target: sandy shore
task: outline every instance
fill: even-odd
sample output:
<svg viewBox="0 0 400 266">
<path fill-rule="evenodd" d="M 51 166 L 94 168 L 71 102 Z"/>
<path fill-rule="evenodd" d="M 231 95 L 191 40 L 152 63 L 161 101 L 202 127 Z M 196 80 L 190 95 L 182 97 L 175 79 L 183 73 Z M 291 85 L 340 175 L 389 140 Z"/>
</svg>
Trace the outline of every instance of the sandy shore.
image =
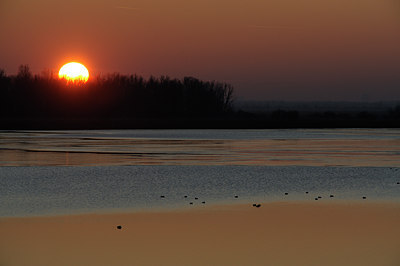
<svg viewBox="0 0 400 266">
<path fill-rule="evenodd" d="M 25 218 L 0 218 L 0 266 L 23 265 L 195 265 L 376 265 L 400 265 L 400 204 L 366 203 L 341 203 L 335 204 L 314 202 L 316 203 L 268 203 L 256 208 L 249 205 L 217 206 L 178 211 L 117 214 L 99 214 Z M 122 225 L 122 230 L 116 229 L 117 225 Z"/>
</svg>

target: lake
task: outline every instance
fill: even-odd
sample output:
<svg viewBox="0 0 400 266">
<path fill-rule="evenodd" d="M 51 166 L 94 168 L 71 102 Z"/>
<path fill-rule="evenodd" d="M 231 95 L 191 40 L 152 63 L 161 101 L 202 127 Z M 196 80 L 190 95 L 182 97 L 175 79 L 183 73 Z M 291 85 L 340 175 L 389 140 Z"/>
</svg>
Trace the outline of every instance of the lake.
<svg viewBox="0 0 400 266">
<path fill-rule="evenodd" d="M 68 214 L 75 213 L 151 210 L 183 208 L 200 208 L 205 205 L 278 201 L 313 201 L 320 195 L 319 201 L 357 200 L 364 201 L 400 201 L 400 135 L 400 129 L 290 129 L 286 130 L 104 130 L 82 131 L 0 131 L 0 216 L 22 216 Z"/>
</svg>

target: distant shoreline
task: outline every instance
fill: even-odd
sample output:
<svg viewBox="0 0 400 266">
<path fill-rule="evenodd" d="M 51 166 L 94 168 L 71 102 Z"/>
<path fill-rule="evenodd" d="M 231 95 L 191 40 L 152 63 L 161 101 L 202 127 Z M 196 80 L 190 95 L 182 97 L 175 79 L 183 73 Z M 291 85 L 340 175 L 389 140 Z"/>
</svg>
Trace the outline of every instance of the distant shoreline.
<svg viewBox="0 0 400 266">
<path fill-rule="evenodd" d="M 0 118 L 0 130 L 79 130 L 102 129 L 285 129 L 308 128 L 400 128 L 400 118 L 327 118 L 323 117 L 309 118 L 276 118 L 260 115 L 247 114 L 241 117 L 239 116 L 212 118 L 20 118 Z"/>
</svg>

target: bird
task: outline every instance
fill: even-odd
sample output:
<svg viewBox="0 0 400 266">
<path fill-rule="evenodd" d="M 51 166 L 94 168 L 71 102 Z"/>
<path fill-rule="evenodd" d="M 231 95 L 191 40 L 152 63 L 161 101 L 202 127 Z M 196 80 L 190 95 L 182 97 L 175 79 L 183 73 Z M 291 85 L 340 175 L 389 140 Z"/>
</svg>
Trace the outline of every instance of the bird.
<svg viewBox="0 0 400 266">
<path fill-rule="evenodd" d="M 202 201 L 202 204 L 205 204 L 205 201 Z"/>
<path fill-rule="evenodd" d="M 159 196 L 162 198 L 165 198 L 165 196 L 163 195 Z"/>
<path fill-rule="evenodd" d="M 185 198 L 189 197 L 185 195 L 184 198 Z"/>
<path fill-rule="evenodd" d="M 256 204 L 251 205 L 255 207 L 258 205 Z"/>
<path fill-rule="evenodd" d="M 317 196 L 315 199 L 316 200 L 318 200 Z"/>
<path fill-rule="evenodd" d="M 335 196 L 334 195 L 330 195 L 331 198 Z"/>
<path fill-rule="evenodd" d="M 361 197 L 364 199 L 366 199 L 366 196 Z"/>
<path fill-rule="evenodd" d="M 317 197 L 320 199 L 323 197 L 319 196 Z"/>
<path fill-rule="evenodd" d="M 285 191 L 285 195 L 288 195 L 287 191 L 286 193 Z"/>
<path fill-rule="evenodd" d="M 260 206 L 261 208 L 261 204 L 257 204 L 255 207 L 259 208 Z"/>
<path fill-rule="evenodd" d="M 198 200 L 197 196 L 196 198 L 195 196 L 195 200 Z"/>
<path fill-rule="evenodd" d="M 308 194 L 310 192 L 307 191 L 304 193 Z"/>
<path fill-rule="evenodd" d="M 233 197 L 238 198 L 238 196 L 236 195 Z"/>
<path fill-rule="evenodd" d="M 123 228 L 121 227 L 123 226 L 119 225 L 118 224 L 117 229 L 121 230 Z"/>
<path fill-rule="evenodd" d="M 190 202 L 190 205 L 193 205 L 193 202 Z"/>
</svg>

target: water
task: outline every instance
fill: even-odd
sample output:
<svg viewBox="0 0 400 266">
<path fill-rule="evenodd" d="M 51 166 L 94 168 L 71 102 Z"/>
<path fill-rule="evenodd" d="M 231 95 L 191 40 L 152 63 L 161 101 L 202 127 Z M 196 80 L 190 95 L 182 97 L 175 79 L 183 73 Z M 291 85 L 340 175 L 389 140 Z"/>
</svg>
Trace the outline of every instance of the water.
<svg viewBox="0 0 400 266">
<path fill-rule="evenodd" d="M 287 166 L 291 165 L 310 166 L 379 166 L 394 167 L 399 166 L 400 158 L 400 130 L 394 129 L 356 129 L 347 130 L 342 130 L 120 130 L 88 131 L 25 131 L 0 132 L 0 166 L 77 166 L 110 165 L 250 165 Z"/>
<path fill-rule="evenodd" d="M 155 210 L 169 208 L 192 208 L 215 204 L 247 203 L 273 201 L 293 201 L 297 200 L 314 201 L 314 197 L 321 196 L 323 201 L 360 200 L 366 195 L 368 201 L 400 201 L 400 144 L 400 129 L 348 129 L 344 130 L 114 130 L 92 131 L 0 131 L 0 216 L 21 216 L 120 211 Z"/>
</svg>

